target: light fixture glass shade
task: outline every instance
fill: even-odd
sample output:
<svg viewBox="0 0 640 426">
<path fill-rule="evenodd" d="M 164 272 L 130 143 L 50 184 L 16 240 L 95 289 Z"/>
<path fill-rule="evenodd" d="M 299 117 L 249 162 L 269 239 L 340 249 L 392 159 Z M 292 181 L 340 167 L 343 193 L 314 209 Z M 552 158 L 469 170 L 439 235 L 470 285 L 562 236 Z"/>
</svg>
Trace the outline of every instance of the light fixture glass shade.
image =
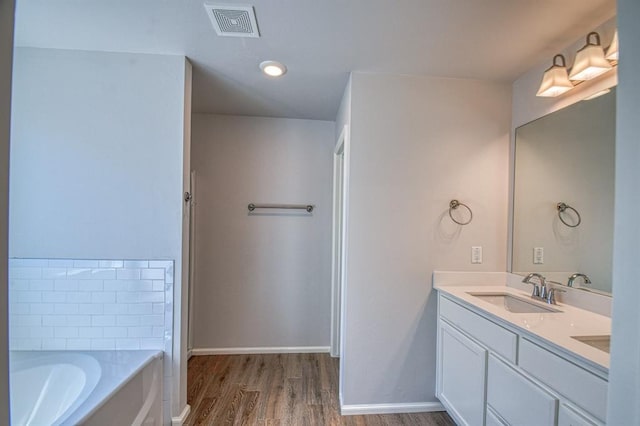
<svg viewBox="0 0 640 426">
<path fill-rule="evenodd" d="M 569 75 L 569 79 L 579 81 L 590 80 L 598 76 L 611 69 L 613 67 L 605 57 L 603 48 L 600 43 L 600 39 L 599 34 L 595 32 L 591 32 L 587 37 L 587 44 L 577 52 L 573 66 Z M 591 42 L 593 38 L 596 42 Z"/>
<path fill-rule="evenodd" d="M 544 73 L 541 84 L 536 96 L 543 97 L 556 97 L 570 90 L 574 87 L 573 83 L 569 80 L 564 55 L 556 55 L 553 61 L 553 65 L 548 69 Z"/>
<path fill-rule="evenodd" d="M 619 58 L 618 36 L 618 31 L 616 30 L 612 41 L 606 52 L 606 59 L 609 60 L 613 61 L 613 60 L 617 61 Z"/>
</svg>

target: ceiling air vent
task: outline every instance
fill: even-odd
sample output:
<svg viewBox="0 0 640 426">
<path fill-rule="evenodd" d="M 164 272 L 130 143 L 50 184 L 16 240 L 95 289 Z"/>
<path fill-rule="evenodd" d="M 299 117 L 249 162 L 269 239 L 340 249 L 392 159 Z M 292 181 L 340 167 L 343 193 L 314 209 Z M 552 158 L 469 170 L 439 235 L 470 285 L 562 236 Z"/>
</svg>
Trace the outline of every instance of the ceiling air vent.
<svg viewBox="0 0 640 426">
<path fill-rule="evenodd" d="M 217 34 L 221 36 L 242 37 L 252 37 L 256 38 L 260 36 L 253 7 L 251 6 L 243 6 L 215 5 L 205 4 L 205 7 Z"/>
</svg>

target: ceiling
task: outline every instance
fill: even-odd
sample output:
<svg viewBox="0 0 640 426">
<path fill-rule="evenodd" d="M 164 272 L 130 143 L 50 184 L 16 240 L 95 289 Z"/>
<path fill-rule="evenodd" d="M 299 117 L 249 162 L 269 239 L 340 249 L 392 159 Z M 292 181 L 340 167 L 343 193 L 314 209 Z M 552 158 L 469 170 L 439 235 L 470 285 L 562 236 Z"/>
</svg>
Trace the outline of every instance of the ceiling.
<svg viewBox="0 0 640 426">
<path fill-rule="evenodd" d="M 16 45 L 35 47 L 186 55 L 194 65 L 193 112 L 334 120 L 350 71 L 419 74 L 457 78 L 469 78 L 511 82 L 532 67 L 550 59 L 553 55 L 615 14 L 615 0 L 286 0 L 206 1 L 210 3 L 254 5 L 261 38 L 217 37 L 203 6 L 203 0 L 17 0 Z M 273 59 L 285 63 L 289 72 L 280 79 L 268 78 L 261 74 L 258 63 Z"/>
</svg>

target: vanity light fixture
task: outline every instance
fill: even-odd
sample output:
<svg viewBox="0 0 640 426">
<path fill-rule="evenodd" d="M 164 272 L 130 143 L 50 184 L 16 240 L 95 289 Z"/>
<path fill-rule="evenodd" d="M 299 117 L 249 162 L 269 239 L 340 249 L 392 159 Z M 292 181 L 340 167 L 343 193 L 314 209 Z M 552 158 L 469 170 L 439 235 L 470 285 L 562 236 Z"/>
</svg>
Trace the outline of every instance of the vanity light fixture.
<svg viewBox="0 0 640 426">
<path fill-rule="evenodd" d="M 553 65 L 545 71 L 543 77 L 537 96 L 542 97 L 554 97 L 558 96 L 574 87 L 573 83 L 569 80 L 565 57 L 560 54 L 556 54 L 553 59 Z"/>
<path fill-rule="evenodd" d="M 270 60 L 268 61 L 263 61 L 259 66 L 263 73 L 271 77 L 279 77 L 283 75 L 288 71 L 285 65 L 279 62 Z"/>
<path fill-rule="evenodd" d="M 567 70 L 566 62 L 564 56 L 559 54 L 554 57 L 552 66 L 544 72 L 543 78 L 536 96 L 541 97 L 556 97 L 568 91 L 584 81 L 593 79 L 617 66 L 618 58 L 618 36 L 616 30 L 612 41 L 607 51 L 606 56 L 600 40 L 600 35 L 596 32 L 591 32 L 586 36 L 587 44 L 577 52 L 574 63 L 569 72 Z M 592 97 L 604 94 L 599 92 Z"/>
<path fill-rule="evenodd" d="M 590 80 L 598 76 L 611 69 L 612 65 L 605 57 L 604 51 L 600 42 L 600 35 L 596 32 L 592 32 L 587 35 L 587 44 L 576 53 L 576 57 L 573 66 L 569 75 L 569 79 L 581 81 Z"/>
<path fill-rule="evenodd" d="M 619 59 L 618 32 L 617 30 L 616 30 L 612 41 L 606 52 L 606 59 L 612 61 L 616 61 Z"/>
</svg>

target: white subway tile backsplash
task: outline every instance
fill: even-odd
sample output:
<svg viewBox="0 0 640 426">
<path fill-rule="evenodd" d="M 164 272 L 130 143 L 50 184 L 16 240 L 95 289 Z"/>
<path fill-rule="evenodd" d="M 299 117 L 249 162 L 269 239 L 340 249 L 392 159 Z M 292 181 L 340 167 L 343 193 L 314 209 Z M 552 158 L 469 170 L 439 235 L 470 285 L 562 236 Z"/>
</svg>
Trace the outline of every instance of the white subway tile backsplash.
<svg viewBox="0 0 640 426">
<path fill-rule="evenodd" d="M 42 268 L 38 267 L 11 267 L 11 279 L 42 279 Z"/>
<path fill-rule="evenodd" d="M 141 316 L 140 317 L 140 325 L 145 326 L 147 325 L 152 326 L 164 326 L 164 316 L 162 315 L 143 315 Z"/>
<path fill-rule="evenodd" d="M 149 315 L 153 314 L 152 305 L 151 303 L 137 303 L 135 304 L 129 304 L 128 307 L 128 314 L 133 315 Z"/>
<path fill-rule="evenodd" d="M 69 338 L 71 339 L 67 339 L 66 344 L 66 350 L 87 350 L 91 349 L 91 339 L 90 339 Z"/>
<path fill-rule="evenodd" d="M 32 304 L 24 303 L 12 303 L 11 310 L 13 315 L 19 315 L 30 314 L 31 312 L 31 308 Z"/>
<path fill-rule="evenodd" d="M 43 268 L 42 271 L 42 278 L 47 279 L 63 279 L 67 277 L 67 270 L 66 268 L 50 267 L 48 268 Z"/>
<path fill-rule="evenodd" d="M 141 338 L 140 341 L 140 349 L 152 349 L 163 348 L 164 339 L 160 338 Z"/>
<path fill-rule="evenodd" d="M 34 291 L 53 291 L 54 289 L 54 281 L 52 280 L 45 280 L 39 279 L 41 280 L 29 280 L 29 290 Z"/>
<path fill-rule="evenodd" d="M 147 260 L 125 260 L 124 263 L 124 268 L 149 268 L 149 261 Z"/>
<path fill-rule="evenodd" d="M 66 302 L 66 293 L 64 292 L 58 292 L 52 291 L 54 292 L 42 292 L 42 302 L 50 304 L 55 303 L 62 303 Z"/>
<path fill-rule="evenodd" d="M 125 268 L 121 269 L 117 269 L 116 274 L 116 278 L 119 280 L 139 280 L 141 277 L 141 270 L 139 269 L 130 269 Z"/>
<path fill-rule="evenodd" d="M 140 348 L 140 339 L 134 338 L 119 338 L 121 339 L 116 339 L 116 349 L 125 350 L 139 350 Z"/>
<path fill-rule="evenodd" d="M 104 333 L 104 337 L 107 338 L 123 338 L 127 337 L 127 327 L 106 327 L 103 329 Z"/>
<path fill-rule="evenodd" d="M 104 305 L 104 314 L 119 315 L 128 313 L 128 304 L 106 303 Z"/>
<path fill-rule="evenodd" d="M 116 316 L 114 315 L 93 315 L 91 318 L 91 325 L 94 326 L 102 327 L 111 326 L 115 326 L 116 324 Z"/>
<path fill-rule="evenodd" d="M 153 303 L 152 306 L 153 306 L 152 313 L 155 314 L 164 314 L 165 308 L 164 303 Z"/>
<path fill-rule="evenodd" d="M 124 349 L 151 349 L 166 350 L 169 357 L 172 351 L 171 340 L 173 283 L 174 263 L 169 260 L 9 259 L 9 291 L 10 339 L 11 349 L 17 350 Z"/>
<path fill-rule="evenodd" d="M 140 280 L 136 281 L 129 281 L 127 287 L 127 291 L 132 292 L 149 292 L 153 290 L 152 285 L 152 281 L 150 280 Z"/>
<path fill-rule="evenodd" d="M 83 315 L 102 315 L 106 313 L 104 310 L 104 305 L 100 303 L 92 303 L 88 304 L 78 304 L 78 314 Z"/>
<path fill-rule="evenodd" d="M 152 268 L 148 269 L 145 269 L 141 270 L 141 278 L 143 279 L 152 280 L 165 279 L 165 269 L 161 268 L 156 268 L 150 269 Z"/>
<path fill-rule="evenodd" d="M 106 303 L 111 304 L 116 302 L 116 292 L 94 292 L 90 294 L 90 302 L 93 304 L 104 304 Z"/>
<path fill-rule="evenodd" d="M 78 282 L 77 280 L 73 280 L 69 279 L 71 280 L 55 280 L 54 285 L 55 291 L 60 292 L 77 291 L 78 289 Z"/>
<path fill-rule="evenodd" d="M 136 326 L 140 325 L 140 316 L 138 315 L 119 315 L 117 318 L 117 325 L 120 326 Z"/>
<path fill-rule="evenodd" d="M 64 315 L 43 315 L 42 320 L 42 325 L 45 326 L 62 327 L 67 326 L 67 317 Z M 10 320 L 12 323 L 14 317 L 12 316 Z"/>
<path fill-rule="evenodd" d="M 66 326 L 62 327 L 55 327 L 54 330 L 54 336 L 57 338 L 77 338 L 79 333 L 79 331 L 78 327 L 75 327 Z"/>
<path fill-rule="evenodd" d="M 42 325 L 42 315 L 17 315 L 12 318 L 11 324 L 20 327 L 38 327 Z"/>
<path fill-rule="evenodd" d="M 92 293 L 88 292 L 68 292 L 67 295 L 67 302 L 70 303 L 91 303 L 92 299 Z"/>
<path fill-rule="evenodd" d="M 29 306 L 29 313 L 33 314 L 42 315 L 53 314 L 54 310 L 53 305 L 49 303 L 33 303 L 29 305 L 25 305 L 25 306 Z M 15 309 L 12 312 L 17 313 Z"/>
<path fill-rule="evenodd" d="M 68 315 L 67 318 L 67 325 L 70 326 L 83 326 L 87 327 L 91 325 L 92 325 L 91 315 Z"/>
<path fill-rule="evenodd" d="M 65 350 L 66 348 L 66 339 L 47 338 L 43 338 L 45 339 L 42 339 L 42 349 L 45 350 Z"/>
<path fill-rule="evenodd" d="M 79 290 L 84 291 L 88 291 L 92 292 L 103 291 L 104 287 L 103 282 L 102 280 L 84 280 L 81 282 L 79 282 Z"/>
<path fill-rule="evenodd" d="M 106 339 L 102 338 L 104 339 L 92 339 L 91 342 L 91 349 L 94 350 L 111 350 L 116 349 L 115 339 Z"/>
<path fill-rule="evenodd" d="M 42 302 L 42 292 L 36 291 L 15 291 L 12 298 L 16 303 L 38 303 Z"/>
<path fill-rule="evenodd" d="M 53 338 L 54 336 L 54 328 L 52 327 L 30 327 L 29 334 L 30 338 L 42 338 L 40 339 L 49 338 Z"/>
<path fill-rule="evenodd" d="M 153 331 L 151 326 L 136 326 L 134 327 L 128 327 L 127 329 L 127 333 L 128 337 L 133 338 L 142 338 L 152 336 L 152 331 Z"/>
<path fill-rule="evenodd" d="M 54 303 L 54 313 L 57 314 L 64 314 L 68 315 L 73 314 L 77 314 L 79 313 L 78 304 L 64 303 L 59 303 L 61 304 L 56 303 L 55 305 Z"/>
<path fill-rule="evenodd" d="M 104 336 L 104 329 L 101 327 L 79 327 L 79 337 L 82 338 L 100 338 L 107 337 L 109 336 Z"/>
</svg>

